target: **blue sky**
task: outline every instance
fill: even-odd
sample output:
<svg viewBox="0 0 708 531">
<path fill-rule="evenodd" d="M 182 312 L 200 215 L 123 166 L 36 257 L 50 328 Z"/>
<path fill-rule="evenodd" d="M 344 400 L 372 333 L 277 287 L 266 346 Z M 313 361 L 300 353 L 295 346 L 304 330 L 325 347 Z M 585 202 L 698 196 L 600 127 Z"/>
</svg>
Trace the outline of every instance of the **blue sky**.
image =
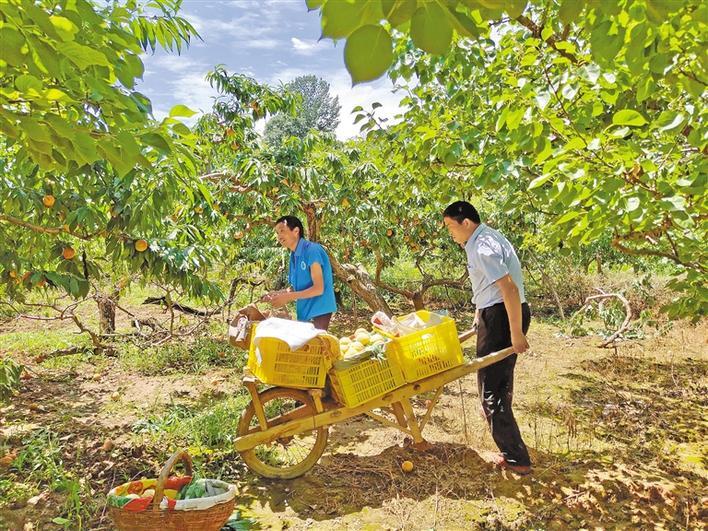
<svg viewBox="0 0 708 531">
<path fill-rule="evenodd" d="M 138 89 L 151 99 L 156 117 L 162 118 L 174 104 L 182 103 L 197 111 L 209 111 L 215 93 L 204 80 L 204 76 L 215 64 L 224 64 L 230 72 L 246 74 L 262 82 L 274 85 L 287 82 L 300 75 L 313 73 L 330 82 L 330 92 L 338 96 L 342 107 L 337 135 L 341 140 L 358 134 L 358 126 L 352 124 L 351 109 L 358 104 L 367 108 L 376 100 L 385 106 L 376 113 L 386 117 L 396 114 L 400 97 L 392 93 L 392 82 L 385 77 L 370 83 L 352 87 L 350 78 L 344 66 L 343 56 L 344 40 L 336 43 L 328 39 L 320 40 L 320 20 L 318 11 L 308 12 L 304 0 L 185 0 L 180 14 L 194 25 L 204 41 L 194 40 L 191 46 L 180 55 L 161 53 L 144 56 L 145 72 L 143 80 Z"/>
</svg>

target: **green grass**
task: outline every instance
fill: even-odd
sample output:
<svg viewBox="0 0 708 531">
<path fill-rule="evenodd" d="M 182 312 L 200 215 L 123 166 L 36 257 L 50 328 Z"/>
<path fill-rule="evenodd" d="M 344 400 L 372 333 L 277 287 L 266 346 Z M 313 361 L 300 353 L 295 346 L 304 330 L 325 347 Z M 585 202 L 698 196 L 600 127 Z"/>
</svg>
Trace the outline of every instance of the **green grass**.
<svg viewBox="0 0 708 531">
<path fill-rule="evenodd" d="M 46 428 L 42 428 L 31 433 L 23 442 L 23 447 L 12 464 L 9 477 L 20 481 L 4 480 L 0 484 L 0 499 L 12 498 L 25 499 L 34 493 L 47 488 L 63 496 L 64 502 L 60 513 L 52 521 L 66 529 L 83 529 L 95 509 L 90 502 L 90 495 L 85 484 L 73 473 L 64 468 L 63 455 L 66 449 L 59 439 L 57 434 Z"/>
<path fill-rule="evenodd" d="M 136 422 L 133 426 L 133 433 L 146 437 L 153 442 L 159 442 L 163 446 L 168 446 L 172 443 L 178 446 L 188 446 L 195 449 L 198 454 L 200 449 L 205 448 L 230 451 L 237 433 L 237 425 L 241 413 L 250 401 L 250 397 L 245 390 L 238 394 L 219 401 L 212 405 L 201 408 L 174 404 L 168 407 L 162 414 L 149 416 Z"/>
<path fill-rule="evenodd" d="M 189 344 L 174 342 L 162 346 L 144 347 L 126 343 L 117 346 L 120 363 L 125 369 L 137 372 L 144 375 L 158 375 L 177 372 L 202 373 L 208 369 L 218 366 L 242 369 L 246 362 L 246 358 L 242 350 L 231 347 L 227 342 L 204 337 Z"/>
<path fill-rule="evenodd" d="M 14 504 L 22 502 L 39 493 L 40 489 L 35 485 L 3 478 L 0 482 L 0 508 L 11 506 Z"/>
<path fill-rule="evenodd" d="M 0 334 L 0 352 L 5 352 L 10 355 L 23 353 L 27 355 L 34 356 L 51 352 L 55 350 L 69 348 L 74 346 L 90 348 L 90 338 L 84 334 L 77 334 L 71 330 L 41 330 L 43 331 L 23 332 L 12 332 Z"/>
</svg>

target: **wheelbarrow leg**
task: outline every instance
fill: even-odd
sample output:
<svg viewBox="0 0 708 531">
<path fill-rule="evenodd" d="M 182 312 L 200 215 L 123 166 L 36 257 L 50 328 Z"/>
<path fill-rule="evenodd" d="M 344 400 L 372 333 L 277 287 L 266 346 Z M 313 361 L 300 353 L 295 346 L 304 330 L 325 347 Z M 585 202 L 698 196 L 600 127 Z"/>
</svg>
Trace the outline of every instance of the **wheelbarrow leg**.
<svg viewBox="0 0 708 531">
<path fill-rule="evenodd" d="M 320 389 L 308 389 L 308 393 L 312 398 L 314 403 L 315 409 L 317 413 L 321 413 L 325 410 L 322 403 L 322 399 L 323 391 Z"/>
<path fill-rule="evenodd" d="M 394 402 L 392 405 L 393 414 L 395 415 L 396 419 L 400 426 L 404 428 L 408 428 L 408 422 L 407 422 L 404 410 L 400 402 Z"/>
<path fill-rule="evenodd" d="M 427 450 L 431 448 L 431 445 L 423 438 L 412 406 L 408 398 L 403 398 L 400 403 L 405 413 L 408 420 L 408 425 L 413 437 L 413 447 L 419 450 Z"/>
<path fill-rule="evenodd" d="M 248 378 L 244 378 L 243 383 L 251 395 L 255 413 L 260 425 L 261 429 L 265 431 L 268 427 L 267 421 L 257 388 L 256 383 L 253 379 Z"/>
</svg>

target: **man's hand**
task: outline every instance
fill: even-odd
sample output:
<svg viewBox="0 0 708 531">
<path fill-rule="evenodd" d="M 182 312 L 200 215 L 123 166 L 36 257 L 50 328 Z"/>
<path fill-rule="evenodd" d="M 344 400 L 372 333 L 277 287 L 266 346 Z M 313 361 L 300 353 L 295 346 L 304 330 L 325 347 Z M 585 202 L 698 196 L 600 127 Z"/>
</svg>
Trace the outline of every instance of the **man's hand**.
<svg viewBox="0 0 708 531">
<path fill-rule="evenodd" d="M 263 296 L 261 300 L 268 303 L 275 308 L 279 308 L 285 305 L 294 299 L 292 293 L 287 291 L 274 291 L 276 292 L 271 292 Z"/>
<path fill-rule="evenodd" d="M 525 351 L 529 349 L 529 345 L 525 336 L 522 332 L 512 333 L 512 346 L 515 353 L 520 354 L 524 353 Z"/>
</svg>

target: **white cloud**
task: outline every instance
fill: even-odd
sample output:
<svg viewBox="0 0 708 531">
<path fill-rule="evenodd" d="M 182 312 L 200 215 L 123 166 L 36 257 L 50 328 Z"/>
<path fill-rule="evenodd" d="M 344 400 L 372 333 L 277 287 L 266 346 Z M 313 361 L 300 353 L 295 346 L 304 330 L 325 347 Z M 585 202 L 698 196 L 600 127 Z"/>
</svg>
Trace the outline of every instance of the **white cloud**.
<svg viewBox="0 0 708 531">
<path fill-rule="evenodd" d="M 156 74 L 160 74 L 166 71 L 172 73 L 179 74 L 201 68 L 205 66 L 204 64 L 190 59 L 182 55 L 172 55 L 164 53 L 159 55 L 150 55 L 144 54 L 141 58 L 145 66 L 145 76 Z"/>
<path fill-rule="evenodd" d="M 291 42 L 296 53 L 300 55 L 310 56 L 317 52 L 317 41 L 310 41 L 302 40 L 296 37 L 292 37 Z"/>
<path fill-rule="evenodd" d="M 204 78 L 205 72 L 189 73 L 169 83 L 167 89 L 173 101 L 186 105 L 193 110 L 203 113 L 209 112 L 212 108 L 213 100 L 217 93 Z M 154 111 L 155 116 L 158 120 L 168 115 L 170 109 L 155 106 Z M 191 122 L 196 121 L 198 114 L 186 121 Z"/>
<path fill-rule="evenodd" d="M 231 40 L 235 39 L 240 43 L 246 43 L 250 40 L 265 40 L 267 35 L 281 30 L 279 17 L 275 16 L 270 17 L 266 16 L 258 10 L 238 10 L 238 16 L 227 18 L 211 18 L 193 13 L 184 13 L 183 15 L 195 28 L 204 40 L 217 41 L 227 39 Z"/>
<path fill-rule="evenodd" d="M 284 43 L 275 39 L 262 38 L 260 39 L 251 39 L 240 41 L 236 41 L 238 42 L 237 46 L 241 47 L 257 49 L 274 49 L 279 47 Z"/>
<path fill-rule="evenodd" d="M 386 77 L 369 83 L 352 86 L 349 73 L 343 68 L 334 73 L 330 80 L 330 93 L 338 96 L 341 107 L 340 116 L 340 123 L 336 131 L 337 137 L 343 140 L 359 135 L 361 123 L 353 124 L 355 116 L 351 111 L 354 107 L 360 106 L 369 112 L 374 101 L 379 103 L 383 106 L 378 108 L 375 113 L 377 117 L 386 119 L 385 123 L 389 125 L 394 122 L 396 114 L 401 113 L 403 109 L 400 105 L 401 94 L 393 93 L 393 83 Z"/>
<path fill-rule="evenodd" d="M 311 74 L 315 74 L 326 79 L 323 75 L 319 74 L 311 69 L 306 69 L 295 67 L 287 67 L 280 70 L 271 75 L 269 79 L 265 80 L 269 85 L 278 85 L 281 83 L 285 84 L 300 76 Z"/>
</svg>

